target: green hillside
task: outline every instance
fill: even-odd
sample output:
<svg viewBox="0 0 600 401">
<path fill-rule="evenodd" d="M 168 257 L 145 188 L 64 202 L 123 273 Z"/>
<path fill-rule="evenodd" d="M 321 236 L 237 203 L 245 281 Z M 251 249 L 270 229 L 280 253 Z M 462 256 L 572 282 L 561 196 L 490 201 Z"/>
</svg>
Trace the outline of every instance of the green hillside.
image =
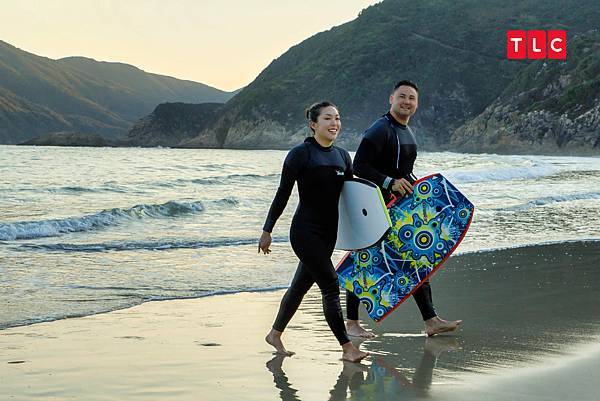
<svg viewBox="0 0 600 401">
<path fill-rule="evenodd" d="M 148 73 L 126 64 L 102 62 L 76 57 L 58 60 L 37 56 L 0 41 L 0 143 L 18 143 L 45 133 L 55 131 L 78 131 L 103 134 L 108 137 L 115 137 L 126 132 L 136 120 L 151 112 L 157 104 L 168 101 L 199 102 L 226 102 L 233 95 L 201 84 Z"/>
<path fill-rule="evenodd" d="M 528 153 L 533 150 L 548 153 L 600 154 L 600 32 L 592 31 L 568 38 L 567 62 L 539 60 L 528 64 L 513 80 L 496 100 L 481 114 L 458 129 L 452 137 L 452 146 L 457 149 L 473 151 Z"/>
<path fill-rule="evenodd" d="M 390 88 L 398 79 L 413 79 L 421 87 L 420 108 L 412 123 L 417 131 L 422 148 L 441 149 L 448 145 L 453 131 L 482 112 L 509 85 L 520 70 L 527 66 L 529 62 L 509 61 L 505 59 L 505 32 L 509 29 L 566 29 L 571 35 L 594 28 L 600 19 L 600 8 L 596 1 L 567 2 L 563 1 L 465 0 L 452 2 L 429 0 L 414 2 L 403 0 L 387 0 L 362 11 L 357 19 L 314 36 L 293 47 L 274 61 L 247 87 L 225 105 L 208 127 L 198 137 L 187 142 L 186 146 L 206 146 L 244 148 L 287 148 L 298 141 L 306 132 L 303 110 L 310 103 L 327 98 L 341 107 L 344 136 L 341 143 L 351 147 L 355 145 L 361 132 L 378 116 L 386 111 Z"/>
</svg>

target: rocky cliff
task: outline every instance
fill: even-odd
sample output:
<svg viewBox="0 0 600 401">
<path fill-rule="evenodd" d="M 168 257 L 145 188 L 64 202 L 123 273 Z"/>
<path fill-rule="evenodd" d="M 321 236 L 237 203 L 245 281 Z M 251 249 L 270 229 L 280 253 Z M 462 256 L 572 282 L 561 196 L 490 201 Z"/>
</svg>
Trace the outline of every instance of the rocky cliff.
<svg viewBox="0 0 600 401">
<path fill-rule="evenodd" d="M 451 139 L 452 148 L 462 151 L 516 153 L 529 153 L 595 155 L 600 154 L 600 32 L 593 31 L 573 37 L 569 42 L 567 61 L 561 62 L 540 60 L 531 63 L 519 73 L 501 95 L 478 116 L 455 131 Z"/>
</svg>

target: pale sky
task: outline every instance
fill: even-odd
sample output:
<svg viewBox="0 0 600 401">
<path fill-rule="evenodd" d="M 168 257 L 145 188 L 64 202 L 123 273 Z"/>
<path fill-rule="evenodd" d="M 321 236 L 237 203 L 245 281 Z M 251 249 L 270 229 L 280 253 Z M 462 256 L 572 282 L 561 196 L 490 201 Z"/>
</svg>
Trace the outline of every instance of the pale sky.
<svg viewBox="0 0 600 401">
<path fill-rule="evenodd" d="M 362 9 L 381 0 L 214 0 L 158 0 L 2 0 L 0 15 L 0 39 L 28 52 L 54 59 L 70 56 L 85 56 L 101 61 L 116 61 L 134 65 L 146 71 L 204 83 L 220 89 L 230 91 L 249 84 L 269 63 L 294 45 L 315 34 L 354 19 Z"/>
</svg>

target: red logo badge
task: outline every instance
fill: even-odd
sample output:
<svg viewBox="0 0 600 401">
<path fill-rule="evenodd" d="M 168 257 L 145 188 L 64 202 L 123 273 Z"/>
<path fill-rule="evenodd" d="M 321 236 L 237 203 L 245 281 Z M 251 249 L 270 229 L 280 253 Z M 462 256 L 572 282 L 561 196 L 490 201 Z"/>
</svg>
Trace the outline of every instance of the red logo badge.
<svg viewBox="0 0 600 401">
<path fill-rule="evenodd" d="M 507 59 L 549 59 L 566 60 L 566 31 L 562 30 L 552 30 L 548 31 L 538 30 L 511 30 L 506 33 L 507 40 L 506 44 L 507 48 Z"/>
</svg>

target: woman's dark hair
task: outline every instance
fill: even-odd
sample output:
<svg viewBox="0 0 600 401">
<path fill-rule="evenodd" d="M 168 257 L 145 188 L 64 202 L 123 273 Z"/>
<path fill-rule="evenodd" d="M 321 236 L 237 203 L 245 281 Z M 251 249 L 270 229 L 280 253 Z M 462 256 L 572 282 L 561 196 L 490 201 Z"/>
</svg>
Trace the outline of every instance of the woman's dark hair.
<svg viewBox="0 0 600 401">
<path fill-rule="evenodd" d="M 321 113 L 322 109 L 330 106 L 335 108 L 339 110 L 336 105 L 328 101 L 324 101 L 313 104 L 305 110 L 305 116 L 308 120 L 316 123 L 318 118 Z M 314 133 L 314 131 L 311 127 L 312 132 Z"/>
<path fill-rule="evenodd" d="M 419 90 L 417 86 L 414 82 L 407 80 L 403 80 L 398 82 L 394 85 L 392 92 L 393 93 L 401 86 L 408 86 L 414 88 L 417 93 L 419 93 Z"/>
</svg>

